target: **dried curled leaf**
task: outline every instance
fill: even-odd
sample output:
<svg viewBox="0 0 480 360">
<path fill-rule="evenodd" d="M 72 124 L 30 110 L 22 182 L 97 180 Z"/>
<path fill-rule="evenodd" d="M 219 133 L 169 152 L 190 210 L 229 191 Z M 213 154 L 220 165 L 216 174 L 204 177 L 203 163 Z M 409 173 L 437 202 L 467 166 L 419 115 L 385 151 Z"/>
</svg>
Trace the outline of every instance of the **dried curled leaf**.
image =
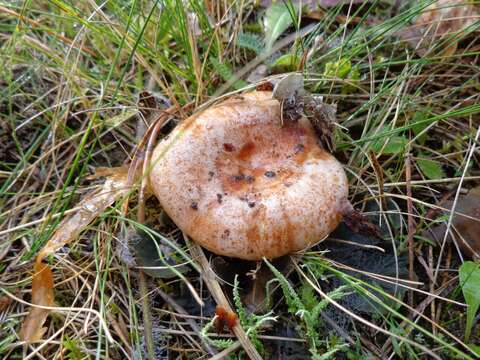
<svg viewBox="0 0 480 360">
<path fill-rule="evenodd" d="M 476 188 L 469 191 L 467 195 L 459 197 L 455 207 L 455 211 L 452 222 L 452 230 L 455 240 L 464 254 L 475 260 L 480 260 L 480 188 Z M 429 230 L 422 235 L 440 243 L 442 242 L 446 229 L 446 222 Z M 443 206 L 451 211 L 454 201 L 448 201 Z M 450 215 L 449 212 L 445 212 L 446 216 Z M 450 234 L 447 239 L 451 239 Z"/>
<path fill-rule="evenodd" d="M 53 277 L 51 269 L 45 264 L 41 262 L 36 262 L 34 268 L 35 272 L 33 276 L 32 287 L 32 297 L 31 302 L 36 305 L 45 306 L 54 306 Z M 46 331 L 46 329 L 43 325 L 49 313 L 49 310 L 36 307 L 32 307 L 24 321 L 20 333 L 20 339 L 28 343 L 40 340 Z"/>
<path fill-rule="evenodd" d="M 75 239 L 85 227 L 100 215 L 103 211 L 117 200 L 127 194 L 129 187 L 127 181 L 127 173 L 125 168 L 117 168 L 117 172 L 111 172 L 100 191 L 91 194 L 80 202 L 78 211 L 68 218 L 63 220 L 56 231 L 47 243 L 38 254 L 37 261 L 40 261 L 60 248 Z"/>
<path fill-rule="evenodd" d="M 454 33 L 462 30 L 471 25 L 478 20 L 478 11 L 476 7 L 464 0 L 439 0 L 426 8 L 424 12 L 415 20 L 415 25 L 425 27 L 424 32 L 430 32 L 436 36 L 441 36 Z"/>
<path fill-rule="evenodd" d="M 322 96 L 311 94 L 304 89 L 304 79 L 302 74 L 298 73 L 291 73 L 277 83 L 273 91 L 273 97 L 280 102 L 282 111 L 282 121 L 296 121 L 303 116 L 306 116 L 310 121 L 319 140 L 320 145 L 331 153 L 335 150 L 334 137 L 334 129 L 336 122 L 336 105 L 331 105 L 324 103 Z"/>
<path fill-rule="evenodd" d="M 93 193 L 88 196 L 80 202 L 78 211 L 61 222 L 56 231 L 47 243 L 38 254 L 34 267 L 34 272 L 32 284 L 32 303 L 36 305 L 47 306 L 54 306 L 53 281 L 53 277 L 51 269 L 45 264 L 41 262 L 44 258 L 75 239 L 87 226 L 109 206 L 122 197 L 129 191 L 127 171 L 122 168 L 108 170 L 105 174 L 109 175 L 108 176 L 101 190 Z M 20 338 L 27 342 L 32 342 L 40 340 L 47 329 L 42 326 L 51 310 L 34 307 L 30 310 L 22 325 L 20 333 Z"/>
<path fill-rule="evenodd" d="M 438 0 L 426 8 L 423 13 L 416 18 L 413 26 L 405 29 L 398 35 L 412 45 L 420 56 L 424 56 L 436 41 L 443 38 L 450 37 L 442 51 L 441 55 L 448 57 L 454 54 L 457 49 L 457 43 L 461 36 L 466 32 L 467 28 L 480 19 L 480 13 L 477 7 L 464 0 Z"/>
</svg>

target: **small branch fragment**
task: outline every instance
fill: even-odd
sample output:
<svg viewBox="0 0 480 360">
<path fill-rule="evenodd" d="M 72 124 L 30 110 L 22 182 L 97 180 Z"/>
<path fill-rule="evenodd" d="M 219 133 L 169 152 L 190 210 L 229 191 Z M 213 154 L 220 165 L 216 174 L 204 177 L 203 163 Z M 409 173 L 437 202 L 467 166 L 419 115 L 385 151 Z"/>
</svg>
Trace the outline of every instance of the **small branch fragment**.
<svg viewBox="0 0 480 360">
<path fill-rule="evenodd" d="M 416 228 L 415 223 L 413 217 L 413 204 L 412 200 L 411 177 L 411 157 L 408 153 L 405 161 L 406 171 L 406 179 L 407 201 L 408 223 L 408 233 L 407 237 L 408 245 L 409 271 L 409 280 L 412 281 L 414 280 L 414 239 L 413 239 L 415 232 Z M 413 292 L 414 291 L 410 290 L 408 295 L 409 305 L 413 307 Z"/>
</svg>

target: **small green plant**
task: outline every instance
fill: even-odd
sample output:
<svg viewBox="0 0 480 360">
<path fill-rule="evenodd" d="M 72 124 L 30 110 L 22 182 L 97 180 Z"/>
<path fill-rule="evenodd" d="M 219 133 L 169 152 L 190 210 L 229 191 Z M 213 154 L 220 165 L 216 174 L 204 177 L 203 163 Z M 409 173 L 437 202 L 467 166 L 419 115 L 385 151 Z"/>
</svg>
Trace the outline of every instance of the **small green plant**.
<svg viewBox="0 0 480 360">
<path fill-rule="evenodd" d="M 264 51 L 265 47 L 263 40 L 256 34 L 251 33 L 247 32 L 243 32 L 238 35 L 237 40 L 237 46 L 241 47 L 242 48 L 248 49 L 254 52 L 258 55 Z"/>
<path fill-rule="evenodd" d="M 273 312 L 269 312 L 263 315 L 257 315 L 252 313 L 248 313 L 241 300 L 239 289 L 238 277 L 236 275 L 234 283 L 233 295 L 235 306 L 240 324 L 245 330 L 247 335 L 259 352 L 264 353 L 263 343 L 258 338 L 258 332 L 262 325 L 269 321 L 276 321 L 276 317 L 272 316 Z M 218 339 L 213 339 L 209 337 L 208 332 L 214 325 L 215 317 L 210 322 L 205 325 L 201 332 L 201 336 L 214 346 L 221 349 L 226 348 L 232 345 L 233 341 L 229 339 L 228 340 Z"/>
<path fill-rule="evenodd" d="M 6 320 L 8 321 L 4 322 L 0 328 L 0 355 L 2 358 L 6 358 L 1 355 L 5 355 L 9 350 L 12 345 L 18 339 L 15 335 L 12 330 L 16 326 L 18 325 L 18 320 Z"/>
<path fill-rule="evenodd" d="M 343 94 L 348 94 L 355 91 L 356 84 L 360 81 L 360 72 L 357 66 L 352 66 L 350 59 L 341 58 L 340 60 L 333 62 L 327 62 L 325 65 L 324 73 L 323 75 L 327 78 L 338 78 L 347 80 L 346 84 L 342 85 L 341 92 Z M 320 82 L 320 86 L 326 84 L 326 82 Z"/>
<path fill-rule="evenodd" d="M 469 261 L 463 263 L 459 270 L 460 283 L 464 296 L 466 302 L 468 306 L 466 316 L 467 316 L 465 334 L 464 338 L 465 342 L 468 342 L 472 329 L 475 316 L 480 306 L 480 264 Z"/>
<path fill-rule="evenodd" d="M 224 349 L 230 347 L 235 342 L 231 339 L 214 339 L 209 336 L 208 332 L 214 327 L 215 317 L 214 317 L 203 327 L 200 333 L 201 337 L 206 341 L 212 345 L 219 349 Z"/>
<path fill-rule="evenodd" d="M 298 317 L 303 321 L 305 328 L 305 334 L 309 343 L 309 350 L 312 355 L 312 359 L 317 360 L 321 360 L 330 359 L 336 352 L 345 348 L 348 344 L 336 344 L 329 346 L 327 351 L 322 354 L 319 353 L 319 349 L 327 344 L 321 340 L 317 329 L 321 324 L 320 314 L 327 306 L 330 302 L 325 299 L 319 301 L 313 293 L 310 287 L 304 285 L 301 289 L 300 295 L 298 294 L 288 280 L 269 262 L 265 260 L 270 269 L 274 274 L 282 289 L 290 313 Z M 348 286 L 341 286 L 328 294 L 330 298 L 336 300 L 343 297 Z"/>
<path fill-rule="evenodd" d="M 68 350 L 66 357 L 69 360 L 81 360 L 87 358 L 87 357 L 80 349 L 78 345 L 76 340 L 66 336 L 64 340 L 63 341 L 63 347 Z"/>
<path fill-rule="evenodd" d="M 239 289 L 239 283 L 236 275 L 234 283 L 233 295 L 235 304 L 237 310 L 240 323 L 245 330 L 250 339 L 260 353 L 264 353 L 263 345 L 258 338 L 258 332 L 262 325 L 269 321 L 276 321 L 276 317 L 272 316 L 273 312 L 269 312 L 263 315 L 257 315 L 253 313 L 248 313 L 241 300 Z"/>
<path fill-rule="evenodd" d="M 222 78 L 224 81 L 228 81 L 235 77 L 235 75 L 232 70 L 225 62 L 221 62 L 215 58 L 211 58 L 210 61 L 212 65 L 216 71 Z M 247 84 L 246 82 L 242 80 L 238 80 L 234 82 L 233 87 L 238 90 L 248 85 Z"/>
</svg>

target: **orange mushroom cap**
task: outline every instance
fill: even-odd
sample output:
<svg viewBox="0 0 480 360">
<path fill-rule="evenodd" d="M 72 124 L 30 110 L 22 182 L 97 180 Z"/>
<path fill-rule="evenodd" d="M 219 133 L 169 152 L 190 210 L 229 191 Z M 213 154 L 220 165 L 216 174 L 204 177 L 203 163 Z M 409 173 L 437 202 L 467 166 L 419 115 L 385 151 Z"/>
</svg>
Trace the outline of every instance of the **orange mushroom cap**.
<svg viewBox="0 0 480 360">
<path fill-rule="evenodd" d="M 251 92 L 227 100 L 185 120 L 163 141 L 155 149 L 153 155 L 153 167 L 150 177 L 152 187 L 164 209 L 180 229 L 205 248 L 217 254 L 251 260 L 257 260 L 265 257 L 270 259 L 307 248 L 324 239 L 339 223 L 348 200 L 348 182 L 342 166 L 333 156 L 318 146 L 317 137 L 308 119 L 302 118 L 298 121 L 281 124 L 280 103 L 272 97 L 272 92 Z"/>
</svg>

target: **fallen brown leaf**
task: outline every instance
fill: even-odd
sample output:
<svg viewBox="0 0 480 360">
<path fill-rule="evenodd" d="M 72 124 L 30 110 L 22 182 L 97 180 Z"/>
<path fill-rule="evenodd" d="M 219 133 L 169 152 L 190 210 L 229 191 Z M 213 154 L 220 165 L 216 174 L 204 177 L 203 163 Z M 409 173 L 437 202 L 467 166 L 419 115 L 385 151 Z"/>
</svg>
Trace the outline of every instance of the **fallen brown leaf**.
<svg viewBox="0 0 480 360">
<path fill-rule="evenodd" d="M 410 44 L 420 56 L 424 56 L 432 47 L 435 42 L 447 36 L 452 37 L 438 55 L 445 57 L 449 57 L 455 53 L 457 49 L 459 39 L 469 26 L 480 19 L 480 13 L 478 8 L 465 0 L 439 0 L 426 8 L 423 13 L 416 18 L 413 25 L 402 30 L 398 34 L 401 38 Z"/>
<path fill-rule="evenodd" d="M 52 271 L 46 264 L 42 263 L 43 259 L 65 245 L 76 239 L 81 232 L 108 207 L 116 201 L 126 195 L 130 188 L 128 184 L 128 176 L 126 168 L 115 168 L 107 170 L 101 169 L 99 176 L 108 176 L 100 191 L 93 192 L 80 202 L 78 211 L 62 221 L 53 235 L 39 253 L 36 259 L 32 284 L 32 304 L 44 306 L 54 306 L 53 279 Z M 36 307 L 32 307 L 29 312 L 22 325 L 20 333 L 20 338 L 28 343 L 40 340 L 47 329 L 43 325 L 51 310 Z"/>
<path fill-rule="evenodd" d="M 32 297 L 31 301 L 33 305 L 48 306 L 54 306 L 53 277 L 52 272 L 46 264 L 37 261 L 34 266 L 34 271 L 31 294 Z M 28 343 L 37 341 L 41 339 L 47 329 L 43 325 L 49 313 L 49 310 L 36 307 L 32 307 L 24 321 L 20 333 L 20 339 Z"/>
<path fill-rule="evenodd" d="M 452 224 L 455 240 L 464 254 L 475 260 L 480 260 L 480 188 L 471 189 L 468 194 L 458 198 L 455 208 L 455 213 L 453 217 Z M 446 229 L 446 223 L 433 228 L 422 234 L 426 237 L 439 242 L 443 240 Z M 442 206 L 448 209 L 452 209 L 454 201 L 448 201 Z M 447 239 L 451 240 L 450 234 Z"/>
<path fill-rule="evenodd" d="M 11 304 L 12 300 L 10 297 L 5 295 L 5 296 L 0 297 L 0 313 L 6 310 L 10 304 Z"/>
<path fill-rule="evenodd" d="M 81 231 L 102 213 L 105 209 L 111 205 L 117 200 L 127 194 L 129 187 L 127 183 L 127 171 L 123 168 L 116 168 L 117 172 L 111 171 L 109 174 L 101 190 L 93 193 L 88 196 L 80 202 L 78 211 L 60 223 L 57 230 L 39 253 L 36 261 L 40 261 L 60 248 L 78 237 Z"/>
</svg>

